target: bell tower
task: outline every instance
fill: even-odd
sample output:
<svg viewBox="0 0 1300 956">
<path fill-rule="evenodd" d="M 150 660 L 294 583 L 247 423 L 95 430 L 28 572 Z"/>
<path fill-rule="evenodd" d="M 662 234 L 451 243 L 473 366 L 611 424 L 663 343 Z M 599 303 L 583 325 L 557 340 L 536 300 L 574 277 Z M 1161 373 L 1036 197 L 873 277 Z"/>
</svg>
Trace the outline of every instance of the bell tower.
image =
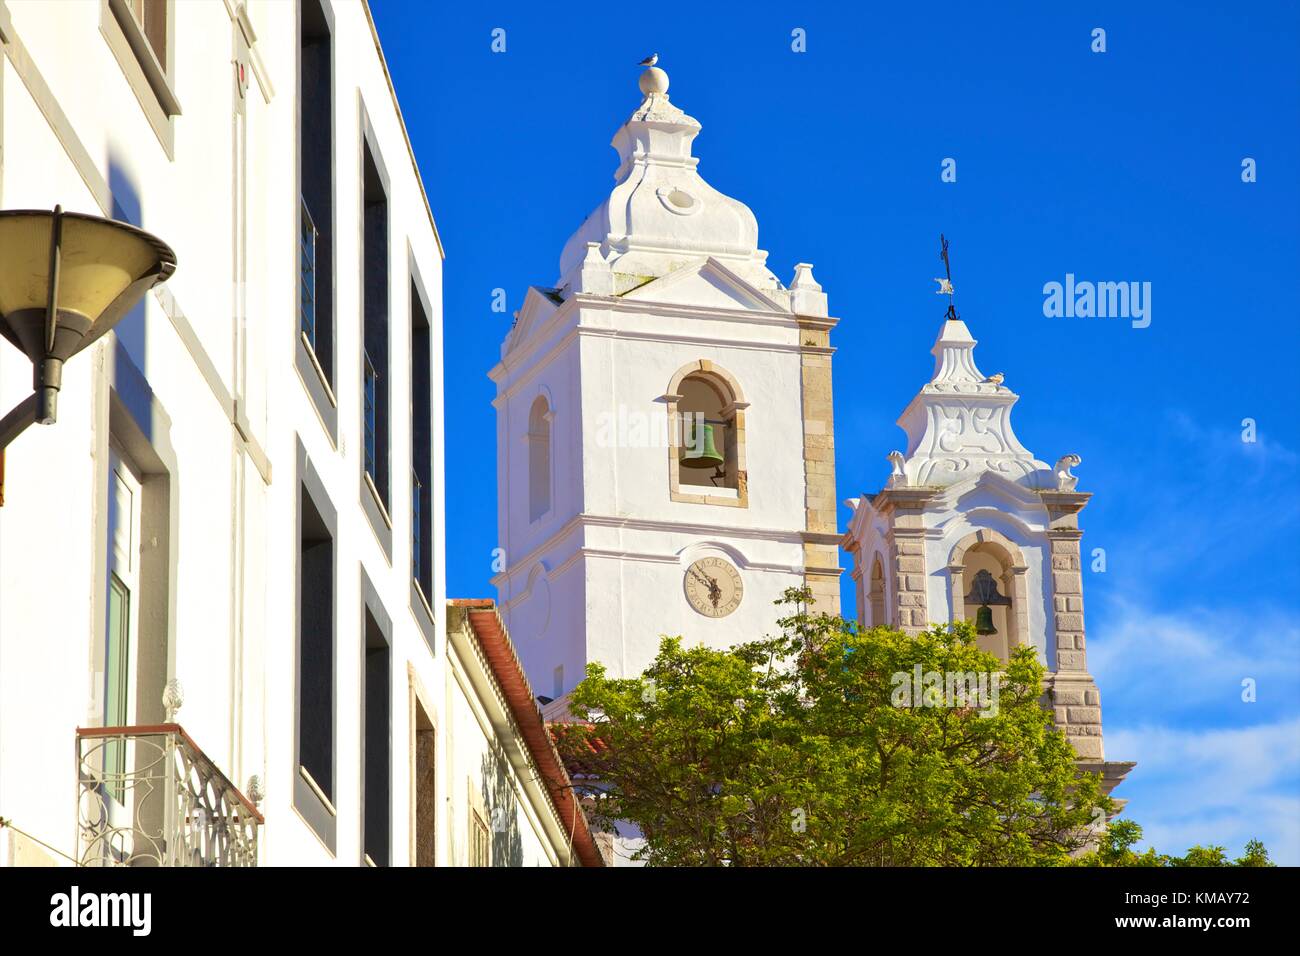
<svg viewBox="0 0 1300 956">
<path fill-rule="evenodd" d="M 1001 373 L 986 377 L 974 364 L 975 339 L 950 305 L 933 348 L 934 373 L 897 420 L 907 435 L 907 452 L 890 452 L 891 471 L 882 490 L 847 501 L 854 512 L 842 545 L 852 554 L 859 620 L 864 626 L 885 625 L 916 633 L 931 624 L 966 619 L 975 621 L 980 647 L 1004 659 L 1018 646 L 1031 645 L 1048 670 L 1046 701 L 1085 769 L 1102 772 L 1106 791 L 1115 787 L 1134 764 L 1105 761 L 1099 689 L 1088 670 L 1084 624 L 1079 515 L 1092 495 L 1077 489 L 1078 455 L 1064 455 L 1052 467 L 1034 457 L 1015 437 L 1009 416 L 1019 397 L 1004 384 Z M 939 290 L 951 294 L 950 283 Z"/>
<path fill-rule="evenodd" d="M 555 286 L 531 286 L 490 376 L 496 384 L 499 532 L 505 562 L 494 579 L 503 615 L 535 690 L 558 699 L 582 679 L 587 662 L 600 662 L 615 676 L 637 675 L 652 661 L 664 633 L 718 648 L 760 637 L 773 628 L 774 601 L 787 587 L 810 585 L 822 609 L 838 611 L 839 576 L 835 503 L 830 334 L 836 323 L 809 264 L 797 264 L 787 286 L 768 269 L 750 208 L 710 186 L 699 174 L 691 146 L 701 125 L 669 100 L 667 73 L 653 66 L 640 76 L 641 103 L 613 136 L 618 159 L 613 188 L 564 245 Z"/>
</svg>

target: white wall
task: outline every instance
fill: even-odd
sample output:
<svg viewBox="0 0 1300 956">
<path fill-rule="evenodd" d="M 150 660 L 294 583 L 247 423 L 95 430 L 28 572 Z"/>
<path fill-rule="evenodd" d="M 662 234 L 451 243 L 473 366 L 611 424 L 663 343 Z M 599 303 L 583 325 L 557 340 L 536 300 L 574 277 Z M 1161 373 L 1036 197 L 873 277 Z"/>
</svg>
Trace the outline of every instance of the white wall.
<svg viewBox="0 0 1300 956">
<path fill-rule="evenodd" d="M 406 864 L 411 840 L 408 666 L 425 689 L 446 687 L 441 252 L 362 3 L 331 2 L 334 21 L 335 274 L 337 446 L 324 428 L 295 366 L 297 289 L 295 151 L 296 3 L 252 0 L 256 61 L 244 101 L 244 156 L 237 150 L 238 100 L 231 64 L 237 30 L 234 2 L 195 0 L 174 6 L 175 91 L 184 111 L 174 121 L 174 155 L 168 157 L 101 31 L 102 0 L 2 0 L 15 38 L 3 60 L 3 207 L 52 207 L 111 216 L 113 194 L 140 224 L 172 245 L 179 261 L 175 277 L 145 302 L 144 315 L 67 364 L 57 425 L 31 428 L 8 449 L 5 507 L 0 510 L 0 814 L 67 853 L 74 852 L 73 730 L 102 719 L 92 703 L 93 648 L 104 632 L 104 536 L 110 408 L 138 369 L 153 399 L 143 429 L 172 478 L 170 674 L 184 683 L 186 701 L 177 719 L 240 788 L 256 773 L 266 786 L 262 864 L 356 865 L 361 859 L 361 569 L 392 622 L 392 862 Z M 293 807 L 295 581 L 299 441 L 336 511 L 336 849 L 331 854 Z M 389 178 L 393 554 L 388 560 L 362 507 L 359 285 L 360 103 L 365 107 Z M 436 613 L 437 654 L 430 653 L 412 605 L 410 582 L 408 260 L 414 260 L 432 310 L 434 585 L 428 601 Z M 439 768 L 452 751 L 448 734 L 473 731 L 472 703 L 439 692 L 433 697 Z M 5 411 L 30 393 L 30 365 L 8 344 L 0 346 L 0 401 Z M 460 770 L 439 775 L 439 805 L 474 772 L 474 744 L 456 741 Z M 440 817 L 438 847 L 455 821 Z M 246 185 L 242 201 L 233 186 L 242 167 Z"/>
<path fill-rule="evenodd" d="M 548 314 L 497 370 L 499 516 L 508 566 L 497 579 L 507 622 L 536 691 L 553 696 L 555 667 L 564 667 L 562 689 L 567 692 L 582 678 L 586 662 L 601 662 L 618 676 L 640 673 L 653 659 L 663 634 L 720 648 L 771 633 L 778 613 L 772 602 L 787 588 L 802 585 L 805 504 L 799 332 L 792 316 L 767 311 L 749 316 L 734 302 L 707 302 L 713 291 L 701 283 L 679 294 L 698 292 L 713 316 L 657 301 L 649 285 L 644 303 L 603 306 L 598 300 L 572 300 Z M 682 366 L 705 358 L 735 377 L 747 402 L 745 434 L 749 500 L 746 508 L 675 501 L 670 497 L 668 454 L 658 427 L 666 422 L 665 394 Z M 686 566 L 705 554 L 726 558 L 740 570 L 746 594 L 738 610 L 723 619 L 706 618 L 688 607 L 681 588 Z M 537 394 L 546 394 L 553 404 L 554 509 L 540 521 L 528 520 L 528 413 Z M 638 419 L 649 424 L 647 442 L 631 424 Z"/>
</svg>

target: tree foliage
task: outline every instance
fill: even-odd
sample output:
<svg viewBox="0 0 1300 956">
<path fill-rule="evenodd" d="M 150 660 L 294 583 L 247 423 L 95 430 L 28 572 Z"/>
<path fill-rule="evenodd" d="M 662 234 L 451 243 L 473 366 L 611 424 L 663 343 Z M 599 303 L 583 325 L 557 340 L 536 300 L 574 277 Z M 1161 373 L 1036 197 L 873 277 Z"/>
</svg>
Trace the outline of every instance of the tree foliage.
<svg viewBox="0 0 1300 956">
<path fill-rule="evenodd" d="M 1263 842 L 1256 840 L 1248 840 L 1242 856 L 1232 861 L 1223 846 L 1194 846 L 1182 857 L 1161 854 L 1152 848 L 1139 853 L 1131 849 L 1142 837 L 1142 827 L 1133 820 L 1116 820 L 1109 826 L 1099 842 L 1097 849 L 1082 856 L 1075 862 L 1083 866 L 1114 867 L 1273 867 Z"/>
<path fill-rule="evenodd" d="M 571 709 L 585 724 L 571 726 L 557 739 L 568 760 L 602 782 L 596 823 L 633 822 L 646 838 L 640 858 L 656 865 L 775 865 L 966 866 L 1062 864 L 1082 849 L 1113 804 L 1099 790 L 1099 776 L 1079 772 L 1072 749 L 1042 703 L 1044 670 L 1032 648 L 1019 648 L 1005 665 L 979 648 L 967 622 L 910 635 L 885 628 L 860 629 L 839 617 L 809 612 L 810 593 L 792 588 L 780 603 L 788 607 L 779 635 L 721 650 L 684 646 L 679 638 L 663 637 L 656 660 L 639 679 L 611 679 L 600 664 L 592 664 L 571 698 Z M 907 699 L 899 706 L 900 675 L 1002 673 L 995 707 L 979 707 L 969 700 Z"/>
</svg>

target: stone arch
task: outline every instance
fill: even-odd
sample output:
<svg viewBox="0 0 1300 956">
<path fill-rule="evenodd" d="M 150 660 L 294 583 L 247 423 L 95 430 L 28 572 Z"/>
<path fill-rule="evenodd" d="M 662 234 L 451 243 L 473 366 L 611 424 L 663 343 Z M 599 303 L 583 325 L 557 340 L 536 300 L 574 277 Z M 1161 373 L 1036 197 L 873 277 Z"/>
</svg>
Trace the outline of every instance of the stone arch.
<svg viewBox="0 0 1300 956">
<path fill-rule="evenodd" d="M 748 405 L 739 381 L 727 370 L 705 358 L 685 364 L 672 376 L 667 391 L 661 400 L 665 403 L 667 419 L 669 486 L 671 501 L 714 504 L 745 508 L 748 503 L 748 475 L 746 461 L 745 410 Z M 685 418 L 692 413 L 712 416 L 724 436 L 719 448 L 725 462 L 719 474 L 707 477 L 708 483 L 700 483 L 705 478 L 690 474 L 683 475 L 682 456 L 685 450 Z"/>
<path fill-rule="evenodd" d="M 733 402 L 737 403 L 746 408 L 748 404 L 744 398 L 742 389 L 737 379 L 725 369 L 708 360 L 697 360 L 686 364 L 677 370 L 670 381 L 667 393 L 670 396 L 678 395 L 683 381 L 689 376 L 698 375 L 716 379 L 729 394 Z"/>
<path fill-rule="evenodd" d="M 1006 631 L 1005 640 L 997 649 L 986 645 L 995 642 L 983 642 L 980 646 L 999 654 L 1004 660 L 1015 647 L 1031 643 L 1028 622 L 1028 566 L 1021 548 L 1007 536 L 993 529 L 984 528 L 973 531 L 960 539 L 951 550 L 947 566 L 953 621 L 964 619 L 966 615 L 965 598 L 971 583 L 968 578 L 973 576 L 973 558 L 978 555 L 992 560 L 998 572 L 990 571 L 998 581 L 1001 593 L 1011 598 L 1011 605 L 1000 616 L 1004 622 Z"/>
</svg>

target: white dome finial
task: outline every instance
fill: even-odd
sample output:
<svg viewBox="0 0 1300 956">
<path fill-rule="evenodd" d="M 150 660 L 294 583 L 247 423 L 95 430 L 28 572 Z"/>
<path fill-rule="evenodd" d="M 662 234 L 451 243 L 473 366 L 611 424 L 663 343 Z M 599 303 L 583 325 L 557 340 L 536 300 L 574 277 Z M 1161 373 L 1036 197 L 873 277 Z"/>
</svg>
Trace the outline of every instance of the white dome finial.
<svg viewBox="0 0 1300 956">
<path fill-rule="evenodd" d="M 665 71 L 652 65 L 642 73 L 639 79 L 639 87 L 643 95 L 648 97 L 653 94 L 666 94 L 669 87 L 669 78 Z"/>
</svg>

